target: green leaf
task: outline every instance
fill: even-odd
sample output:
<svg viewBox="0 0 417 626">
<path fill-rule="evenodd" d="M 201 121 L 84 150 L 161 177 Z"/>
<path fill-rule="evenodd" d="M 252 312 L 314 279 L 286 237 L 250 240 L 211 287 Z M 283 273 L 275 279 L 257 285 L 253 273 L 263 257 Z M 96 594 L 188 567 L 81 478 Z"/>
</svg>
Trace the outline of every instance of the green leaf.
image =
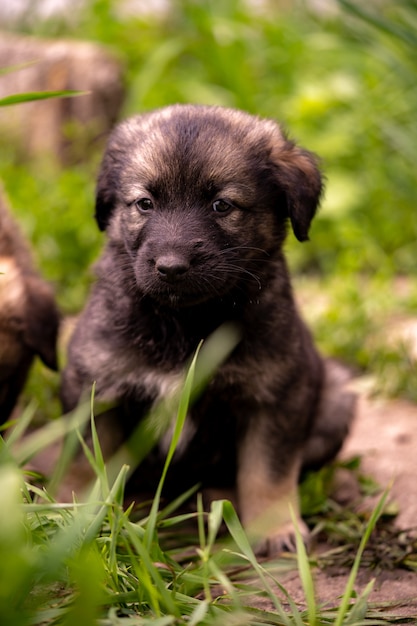
<svg viewBox="0 0 417 626">
<path fill-rule="evenodd" d="M 355 581 L 357 576 L 362 556 L 370 536 L 375 527 L 378 520 L 383 511 L 384 506 L 389 492 L 389 487 L 381 497 L 377 505 L 373 511 L 364 533 L 351 570 L 350 574 L 342 599 L 337 616 L 335 621 L 334 626 L 342 626 L 346 615 L 347 615 Z"/>
<path fill-rule="evenodd" d="M 89 417 L 88 408 L 85 404 L 80 404 L 72 413 L 67 416 L 49 423 L 19 441 L 11 448 L 12 453 L 18 464 L 23 465 L 29 461 L 32 457 L 43 450 L 49 445 L 59 440 L 67 434 L 76 429 L 82 428 L 85 424 Z"/>
<path fill-rule="evenodd" d="M 306 600 L 307 604 L 309 623 L 310 626 L 315 626 L 317 622 L 316 606 L 316 602 L 313 579 L 311 570 L 304 542 L 298 526 L 296 517 L 291 506 L 291 515 L 295 530 L 297 551 L 297 557 L 299 572 Z"/>
<path fill-rule="evenodd" d="M 0 101 L 0 106 L 7 106 L 27 102 L 56 98 L 75 97 L 87 94 L 91 92 L 72 90 L 63 90 L 59 91 L 30 92 L 19 94 L 15 94 L 1 98 Z"/>
<path fill-rule="evenodd" d="M 208 601 L 202 601 L 194 610 L 189 619 L 189 626 L 197 626 L 202 623 L 202 621 L 207 614 L 209 607 Z"/>
<path fill-rule="evenodd" d="M 196 363 L 201 344 L 195 354 L 187 374 L 180 397 L 178 410 L 172 438 L 156 493 L 153 501 L 146 531 L 146 542 L 149 551 L 156 526 L 157 515 L 163 486 L 167 472 L 176 448 L 184 425 L 188 410 L 193 385 Z"/>
<path fill-rule="evenodd" d="M 285 626 L 292 626 L 290 618 L 285 613 L 280 602 L 266 579 L 267 572 L 260 566 L 253 551 L 246 534 L 236 513 L 230 501 L 223 501 L 223 518 L 232 537 L 243 554 L 244 558 L 248 560 L 260 578 L 268 595 L 272 602 L 282 621 Z M 279 585 L 280 589 L 285 592 L 282 586 Z"/>
<path fill-rule="evenodd" d="M 36 61 L 29 61 L 25 63 L 8 66 L 0 68 L 0 76 L 10 73 L 12 73 L 31 66 L 39 62 L 35 60 Z"/>
</svg>

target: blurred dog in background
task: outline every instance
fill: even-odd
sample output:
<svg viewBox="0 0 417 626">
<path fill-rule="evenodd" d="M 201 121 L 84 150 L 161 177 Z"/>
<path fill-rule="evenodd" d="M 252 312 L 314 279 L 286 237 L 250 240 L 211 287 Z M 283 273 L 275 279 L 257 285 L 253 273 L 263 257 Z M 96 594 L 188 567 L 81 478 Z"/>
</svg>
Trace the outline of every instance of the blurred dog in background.
<svg viewBox="0 0 417 626">
<path fill-rule="evenodd" d="M 27 377 L 34 356 L 38 355 L 49 368 L 57 369 L 56 343 L 59 324 L 59 315 L 51 288 L 35 271 L 28 245 L 9 211 L 3 194 L 0 189 L 0 423 L 4 423 L 11 415 Z"/>
<path fill-rule="evenodd" d="M 96 216 L 99 227 L 107 232 L 108 242 L 97 266 L 98 279 L 70 342 L 68 364 L 63 374 L 62 395 L 65 410 L 73 409 L 95 381 L 95 397 L 114 406 L 96 420 L 106 455 L 131 434 L 139 421 L 158 401 L 178 386 L 182 374 L 199 344 L 224 323 L 235 324 L 241 339 L 192 407 L 164 487 L 169 496 L 181 493 L 198 481 L 205 488 L 232 491 L 243 523 L 256 536 L 258 553 L 274 554 L 294 547 L 294 530 L 290 512 L 291 504 L 304 535 L 308 532 L 300 517 L 297 495 L 298 478 L 303 468 L 318 467 L 335 456 L 344 441 L 354 410 L 354 396 L 344 389 L 344 373 L 334 364 L 322 359 L 296 309 L 283 250 L 288 222 L 299 241 L 306 241 L 322 192 L 322 179 L 315 156 L 291 142 L 277 123 L 228 108 L 185 105 L 177 105 L 122 121 L 110 137 L 99 174 L 96 201 Z M 138 469 L 138 482 L 144 489 L 153 488 L 162 468 L 166 446 L 161 442 Z M 87 471 L 78 458 L 69 480 L 86 479 Z"/>
</svg>

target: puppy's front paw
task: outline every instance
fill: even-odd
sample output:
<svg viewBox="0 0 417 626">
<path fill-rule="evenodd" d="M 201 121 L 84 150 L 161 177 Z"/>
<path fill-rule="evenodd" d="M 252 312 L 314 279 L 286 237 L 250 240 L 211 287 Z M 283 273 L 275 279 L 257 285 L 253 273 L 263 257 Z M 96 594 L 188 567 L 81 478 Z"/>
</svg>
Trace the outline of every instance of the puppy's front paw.
<svg viewBox="0 0 417 626">
<path fill-rule="evenodd" d="M 296 531 L 293 522 L 289 521 L 273 531 L 272 531 L 265 537 L 258 541 L 254 540 L 254 550 L 256 555 L 260 557 L 275 557 L 285 552 L 296 552 L 297 547 L 296 538 Z M 304 543 L 308 548 L 309 540 L 309 531 L 307 526 L 301 519 L 297 519 L 297 528 L 300 533 Z"/>
<path fill-rule="evenodd" d="M 264 498 L 260 501 L 256 502 L 255 498 L 241 501 L 242 520 L 256 554 L 260 556 L 275 557 L 284 552 L 295 552 L 297 548 L 296 534 L 299 532 L 305 545 L 308 546 L 309 536 L 309 531 L 299 512 L 297 494 L 297 486 L 290 488 L 284 489 L 284 493 L 274 493 L 277 497 L 273 500 L 274 490 L 269 493 L 270 499 Z"/>
<path fill-rule="evenodd" d="M 269 557 L 276 556 L 283 552 L 294 552 L 296 548 L 296 532 L 294 526 L 296 524 L 306 544 L 309 533 L 307 527 L 301 518 L 298 499 L 298 487 L 299 459 L 295 457 L 292 465 L 285 476 L 275 476 L 266 462 L 265 455 L 261 454 L 261 450 L 256 450 L 256 437 L 250 446 L 247 442 L 242 446 L 238 476 L 238 492 L 239 510 L 242 521 L 251 542 L 255 547 L 256 554 Z"/>
</svg>

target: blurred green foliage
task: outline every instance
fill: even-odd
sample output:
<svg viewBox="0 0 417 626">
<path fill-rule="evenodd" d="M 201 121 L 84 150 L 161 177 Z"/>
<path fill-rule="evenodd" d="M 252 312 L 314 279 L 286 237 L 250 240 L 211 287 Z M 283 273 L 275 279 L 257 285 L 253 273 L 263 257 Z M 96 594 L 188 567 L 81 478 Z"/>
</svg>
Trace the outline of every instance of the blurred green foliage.
<svg viewBox="0 0 417 626">
<path fill-rule="evenodd" d="M 386 342 L 386 322 L 394 315 L 415 313 L 417 305 L 416 267 L 417 221 L 415 216 L 417 136 L 415 113 L 417 106 L 417 0 L 328 0 L 329 12 L 312 11 L 310 2 L 270 0 L 263 5 L 236 0 L 172 0 L 168 14 L 136 14 L 123 13 L 117 0 L 89 0 L 67 23 L 58 19 L 36 22 L 29 13 L 20 29 L 42 36 L 85 39 L 106 44 L 125 64 L 127 92 L 124 115 L 176 102 L 195 102 L 232 106 L 281 120 L 295 139 L 321 156 L 327 179 L 327 194 L 312 230 L 310 242 L 302 246 L 290 236 L 287 247 L 305 313 L 323 350 L 377 374 L 381 392 L 394 394 L 402 393 L 417 400 L 417 372 L 406 346 Z M 224 564 L 236 574 L 236 550 L 223 562 L 210 552 L 221 520 L 219 507 L 209 513 L 206 538 L 201 514 L 200 546 L 191 561 L 188 550 L 184 567 L 177 546 L 172 552 L 162 550 L 155 529 L 156 523 L 178 541 L 178 517 L 170 519 L 163 511 L 133 525 L 122 507 L 125 467 L 111 489 L 98 455 L 95 463 L 103 507 L 98 505 L 95 491 L 87 508 L 68 510 L 52 502 L 47 492 L 31 487 L 21 502 L 21 476 L 12 464 L 6 445 L 2 447 L 0 486 L 4 514 L 0 520 L 1 581 L 0 608 L 3 624 L 93 624 L 102 604 L 102 623 L 186 623 L 225 624 L 229 609 L 241 612 L 243 622 L 307 624 L 308 617 L 291 604 L 294 614 L 281 621 L 278 614 L 262 611 L 246 613 L 247 591 L 242 583 L 234 590 Z M 0 136 L 0 172 L 16 214 L 32 245 L 42 272 L 54 285 L 64 313 L 74 313 L 82 307 L 92 277 L 90 269 L 104 241 L 93 220 L 95 179 L 100 152 L 91 152 L 74 166 L 62 168 L 54 160 L 34 162 L 25 158 Z M 329 514 L 329 526 L 343 535 L 344 544 L 367 536 L 361 519 L 339 520 L 334 510 L 328 511 L 327 491 L 333 468 L 309 476 L 302 491 L 303 513 Z M 58 416 L 57 377 L 37 364 L 26 391 L 28 399 L 35 397 L 48 415 Z M 341 619 L 353 592 L 348 587 L 338 614 L 317 608 L 320 623 Z M 246 540 L 228 511 L 229 527 L 247 564 Z M 343 623 L 357 623 L 358 608 L 364 624 L 369 612 L 360 597 Z M 276 603 L 276 596 L 262 588 L 258 593 Z M 380 613 L 368 623 L 382 623 Z M 230 614 L 230 625 L 240 618 Z"/>
<path fill-rule="evenodd" d="M 127 96 L 123 116 L 175 102 L 195 102 L 233 106 L 280 120 L 298 142 L 320 155 L 327 180 L 327 191 L 321 210 L 313 226 L 309 243 L 301 245 L 290 236 L 287 248 L 294 273 L 326 277 L 327 309 L 314 323 L 320 343 L 328 351 L 366 368 L 373 362 L 366 340 L 392 311 L 415 312 L 417 224 L 415 204 L 416 186 L 417 127 L 414 120 L 417 107 L 416 55 L 417 7 L 415 0 L 382 1 L 336 0 L 324 4 L 325 10 L 313 10 L 312 2 L 266 2 L 262 4 L 233 0 L 172 0 L 166 13 L 131 13 L 115 0 L 93 0 L 68 22 L 57 20 L 26 23 L 25 28 L 41 36 L 85 39 L 105 44 L 123 61 L 126 71 Z M 70 313 L 81 308 L 92 276 L 88 269 L 103 243 L 93 220 L 94 182 L 100 154 L 91 154 L 85 163 L 62 170 L 54 164 L 19 163 L 8 145 L 0 147 L 0 176 L 4 179 L 14 207 L 38 253 L 42 270 L 55 284 L 62 309 Z M 407 276 L 408 286 L 407 297 L 396 296 L 395 283 L 398 276 Z"/>
</svg>

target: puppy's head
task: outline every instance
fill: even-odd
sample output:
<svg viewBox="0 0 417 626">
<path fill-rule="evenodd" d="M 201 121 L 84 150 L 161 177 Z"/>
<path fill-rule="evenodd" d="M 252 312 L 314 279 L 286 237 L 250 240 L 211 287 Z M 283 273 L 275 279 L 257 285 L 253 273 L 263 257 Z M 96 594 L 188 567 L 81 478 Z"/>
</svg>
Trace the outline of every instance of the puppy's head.
<svg viewBox="0 0 417 626">
<path fill-rule="evenodd" d="M 268 259 L 279 254 L 289 219 L 296 237 L 301 241 L 307 239 L 310 224 L 319 203 L 322 183 L 315 156 L 290 142 L 275 122 L 261 119 L 239 111 L 217 107 L 177 105 L 126 120 L 117 127 L 110 138 L 99 175 L 96 202 L 96 218 L 101 229 L 106 229 L 112 242 L 123 247 L 129 256 L 139 291 L 166 303 L 182 306 L 221 297 L 235 289 L 245 292 L 262 288 L 267 271 Z"/>
</svg>

